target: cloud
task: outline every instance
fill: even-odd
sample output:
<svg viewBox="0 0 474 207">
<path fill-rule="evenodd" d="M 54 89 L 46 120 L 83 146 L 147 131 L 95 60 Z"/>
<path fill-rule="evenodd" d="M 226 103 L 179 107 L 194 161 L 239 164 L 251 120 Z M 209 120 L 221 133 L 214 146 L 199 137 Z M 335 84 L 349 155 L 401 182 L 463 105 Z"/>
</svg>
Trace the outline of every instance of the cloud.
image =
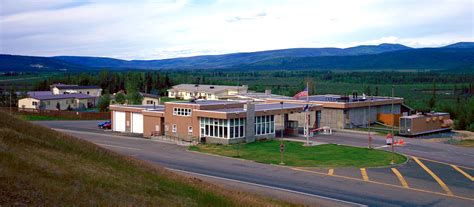
<svg viewBox="0 0 474 207">
<path fill-rule="evenodd" d="M 474 41 L 473 1 L 389 1 L 380 1 L 364 0 L 357 1 L 267 0 L 258 1 L 248 0 L 213 0 L 205 1 L 189 0 L 135 1 L 115 0 L 94 1 L 58 0 L 20 0 L 18 1 L 2 1 L 0 24 L 0 53 L 47 56 L 66 55 L 105 56 L 129 59 L 151 59 L 225 53 L 301 47 L 324 47 L 331 46 L 346 47 L 360 44 L 399 43 L 414 47 L 436 46 L 461 41 Z"/>
<path fill-rule="evenodd" d="M 262 18 L 266 16 L 267 14 L 264 12 L 259 13 L 254 15 L 248 16 L 237 16 L 230 18 L 225 21 L 229 22 L 236 22 L 244 20 L 254 20 Z"/>
</svg>

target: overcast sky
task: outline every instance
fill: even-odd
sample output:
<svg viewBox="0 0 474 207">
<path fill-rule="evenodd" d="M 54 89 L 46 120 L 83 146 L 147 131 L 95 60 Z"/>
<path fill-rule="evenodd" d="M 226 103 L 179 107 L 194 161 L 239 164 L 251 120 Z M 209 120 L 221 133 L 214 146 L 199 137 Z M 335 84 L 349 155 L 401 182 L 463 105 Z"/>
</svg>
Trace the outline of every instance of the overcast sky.
<svg viewBox="0 0 474 207">
<path fill-rule="evenodd" d="M 380 0 L 376 1 L 364 0 L 331 1 L 267 0 L 184 0 L 126 1 L 115 0 L 93 1 L 59 0 L 0 0 L 0 54 L 11 54 L 45 56 L 67 55 L 88 56 L 100 56 L 127 59 L 158 59 L 188 56 L 302 47 L 348 47 L 363 44 L 398 43 L 413 47 L 434 47 L 462 41 L 474 41 L 474 0 Z"/>
</svg>

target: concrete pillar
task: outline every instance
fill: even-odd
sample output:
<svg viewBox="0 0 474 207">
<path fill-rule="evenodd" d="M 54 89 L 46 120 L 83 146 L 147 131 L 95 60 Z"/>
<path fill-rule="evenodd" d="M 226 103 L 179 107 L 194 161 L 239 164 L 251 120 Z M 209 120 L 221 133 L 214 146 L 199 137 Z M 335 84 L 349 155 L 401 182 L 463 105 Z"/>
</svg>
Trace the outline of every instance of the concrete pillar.
<svg viewBox="0 0 474 207">
<path fill-rule="evenodd" d="M 253 103 L 249 102 L 248 102 L 245 107 L 246 111 L 246 115 L 245 138 L 247 139 L 245 139 L 247 143 L 254 142 L 255 140 L 255 106 Z"/>
</svg>

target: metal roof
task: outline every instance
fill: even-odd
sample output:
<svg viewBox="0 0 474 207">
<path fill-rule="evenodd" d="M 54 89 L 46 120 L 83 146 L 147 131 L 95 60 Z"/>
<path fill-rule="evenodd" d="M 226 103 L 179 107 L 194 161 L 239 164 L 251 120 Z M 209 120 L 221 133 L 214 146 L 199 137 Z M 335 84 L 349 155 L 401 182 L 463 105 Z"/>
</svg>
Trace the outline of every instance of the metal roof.
<svg viewBox="0 0 474 207">
<path fill-rule="evenodd" d="M 154 98 L 158 98 L 161 97 L 155 94 L 144 93 L 140 92 L 141 96 L 144 97 Z"/>
<path fill-rule="evenodd" d="M 303 110 L 304 104 L 282 103 L 284 104 L 276 103 L 267 103 L 263 104 L 255 104 L 255 111 L 269 111 L 273 110 L 290 109 L 299 109 Z M 232 113 L 243 112 L 247 111 L 242 107 L 238 107 L 240 108 L 226 108 L 222 109 L 204 110 L 205 111 L 210 111 L 221 112 Z"/>
<path fill-rule="evenodd" d="M 310 101 L 325 102 L 335 102 L 346 103 L 363 102 L 372 100 L 373 101 L 378 101 L 396 99 L 400 99 L 399 97 L 395 97 L 393 98 L 389 97 L 375 96 L 359 96 L 355 98 L 351 95 L 352 96 L 346 96 L 327 94 L 329 95 L 313 95 L 308 97 L 309 102 Z M 305 97 L 300 97 L 297 99 L 292 98 L 294 97 L 288 97 L 284 98 L 276 98 L 279 99 L 283 99 L 287 100 L 291 99 L 296 100 L 307 100 L 307 98 Z"/>
<path fill-rule="evenodd" d="M 49 95 L 53 95 L 51 91 L 30 91 L 26 93 L 28 94 L 27 95 L 31 97 L 32 96 L 40 96 Z"/>
<path fill-rule="evenodd" d="M 237 86 L 217 85 L 211 85 L 191 84 L 180 84 L 172 87 L 169 91 L 182 91 L 197 92 L 214 93 L 227 90 L 242 90 L 242 92 L 244 92 L 248 89 L 247 86 Z"/>
<path fill-rule="evenodd" d="M 96 98 L 92 96 L 85 94 L 77 93 L 75 94 L 65 94 L 51 95 L 53 94 L 47 95 L 42 95 L 36 94 L 30 95 L 30 97 L 35 99 L 42 100 L 50 100 L 65 99 L 69 99 L 73 98 L 78 99 L 91 99 Z"/>
<path fill-rule="evenodd" d="M 170 102 L 168 103 L 179 104 L 186 104 L 203 105 L 220 105 L 231 104 L 242 103 L 246 103 L 241 101 L 236 101 L 218 100 L 196 100 L 194 101 L 182 101 Z"/>
<path fill-rule="evenodd" d="M 55 87 L 59 89 L 65 90 L 70 89 L 98 89 L 102 89 L 98 86 L 84 86 L 74 85 L 58 84 L 54 84 L 50 86 L 53 87 L 51 88 Z"/>
</svg>

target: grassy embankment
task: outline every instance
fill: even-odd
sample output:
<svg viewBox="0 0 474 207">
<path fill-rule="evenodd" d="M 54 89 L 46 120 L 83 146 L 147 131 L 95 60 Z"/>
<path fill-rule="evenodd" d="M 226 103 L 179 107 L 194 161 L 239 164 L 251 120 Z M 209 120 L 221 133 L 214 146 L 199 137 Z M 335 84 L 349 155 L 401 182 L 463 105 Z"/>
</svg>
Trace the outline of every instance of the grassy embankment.
<svg viewBox="0 0 474 207">
<path fill-rule="evenodd" d="M 138 160 L 120 155 L 92 144 L 58 132 L 26 122 L 2 112 L 0 112 L 0 143 L 0 205 L 65 206 L 73 205 L 84 206 L 96 205 L 101 206 L 241 206 L 256 206 L 291 205 L 286 203 L 240 192 L 227 190 L 195 179 L 186 178 Z"/>
<path fill-rule="evenodd" d="M 355 147 L 332 144 L 327 144 L 309 147 L 304 147 L 302 142 L 285 141 L 284 163 L 288 166 L 303 167 L 367 167 L 386 166 L 390 164 L 393 155 L 396 164 L 405 162 L 407 158 L 402 155 L 380 150 Z M 279 141 L 274 140 L 270 141 L 262 141 L 241 145 L 239 157 L 239 145 L 224 145 L 206 144 L 190 147 L 190 150 L 214 154 L 231 157 L 238 157 L 262 163 L 273 164 L 280 164 Z"/>
<path fill-rule="evenodd" d="M 74 119 L 69 118 L 61 117 L 45 116 L 39 115 L 18 115 L 19 118 L 28 121 L 43 121 L 60 120 L 76 120 Z"/>
<path fill-rule="evenodd" d="M 460 140 L 458 144 L 457 145 L 465 147 L 469 147 L 474 148 L 474 139 L 467 139 L 463 140 Z"/>
</svg>

